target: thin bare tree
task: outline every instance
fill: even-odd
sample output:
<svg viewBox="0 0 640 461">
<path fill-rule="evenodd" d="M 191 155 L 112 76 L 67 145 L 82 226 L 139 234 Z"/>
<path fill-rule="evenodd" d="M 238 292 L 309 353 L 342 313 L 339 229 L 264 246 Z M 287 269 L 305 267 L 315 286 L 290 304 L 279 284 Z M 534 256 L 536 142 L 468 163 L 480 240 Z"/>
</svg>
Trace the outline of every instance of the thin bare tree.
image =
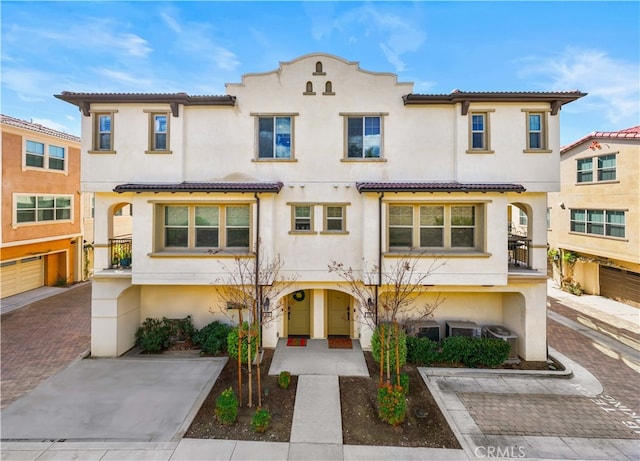
<svg viewBox="0 0 640 461">
<path fill-rule="evenodd" d="M 242 387 L 242 344 L 245 337 L 247 344 L 247 362 L 248 406 L 253 407 L 253 350 L 258 349 L 256 362 L 257 372 L 258 407 L 262 407 L 261 376 L 261 362 L 262 346 L 260 342 L 261 328 L 277 320 L 281 314 L 281 310 L 275 304 L 281 297 L 282 293 L 289 289 L 295 282 L 297 277 L 286 279 L 280 273 L 285 264 L 279 255 L 270 260 L 261 255 L 257 259 L 254 253 L 252 256 L 234 256 L 234 265 L 230 267 L 221 262 L 226 275 L 224 282 L 218 289 L 224 305 L 222 311 L 235 322 L 234 316 L 228 314 L 228 308 L 238 313 L 238 383 L 241 405 Z M 209 309 L 212 313 L 216 311 Z"/>
<path fill-rule="evenodd" d="M 417 298 L 428 291 L 426 284 L 428 278 L 446 263 L 435 257 L 426 269 L 421 272 L 419 263 L 424 262 L 424 253 L 411 252 L 396 259 L 395 263 L 388 267 L 368 264 L 363 259 L 363 270 L 357 271 L 333 260 L 329 265 L 329 272 L 335 272 L 346 284 L 355 301 L 359 314 L 359 321 L 373 330 L 379 325 L 380 347 L 380 382 L 382 382 L 385 365 L 387 382 L 391 381 L 390 351 L 392 343 L 396 345 L 396 355 L 395 374 L 399 384 L 400 367 L 398 350 L 399 320 L 422 320 L 430 317 L 444 300 L 438 293 L 435 300 L 416 305 Z"/>
</svg>

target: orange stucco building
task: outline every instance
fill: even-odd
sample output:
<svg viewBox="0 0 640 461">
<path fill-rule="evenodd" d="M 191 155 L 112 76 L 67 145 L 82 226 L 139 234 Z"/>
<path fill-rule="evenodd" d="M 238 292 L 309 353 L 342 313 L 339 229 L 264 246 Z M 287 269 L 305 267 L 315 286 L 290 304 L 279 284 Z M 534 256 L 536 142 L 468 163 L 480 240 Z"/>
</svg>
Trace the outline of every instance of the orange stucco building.
<svg viewBox="0 0 640 461">
<path fill-rule="evenodd" d="M 80 183 L 80 138 L 48 128 L 41 125 L 3 115 L 1 119 L 2 141 L 2 166 L 1 227 L 2 231 L 1 252 L 1 298 L 43 286 L 65 285 L 82 279 L 83 249 Z"/>
</svg>

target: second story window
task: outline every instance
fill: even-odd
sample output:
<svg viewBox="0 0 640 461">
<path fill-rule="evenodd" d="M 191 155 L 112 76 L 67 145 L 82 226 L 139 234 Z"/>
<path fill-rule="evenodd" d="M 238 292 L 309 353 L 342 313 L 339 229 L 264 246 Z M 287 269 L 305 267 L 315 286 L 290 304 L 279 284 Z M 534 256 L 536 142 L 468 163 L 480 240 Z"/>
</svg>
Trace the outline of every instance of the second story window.
<svg viewBox="0 0 640 461">
<path fill-rule="evenodd" d="M 347 119 L 347 137 L 346 142 L 347 158 L 352 159 L 357 159 L 380 158 L 382 148 L 381 137 L 382 133 L 381 126 L 381 116 L 349 116 Z"/>
<path fill-rule="evenodd" d="M 597 170 L 597 181 L 611 181 L 616 179 L 616 154 L 611 154 L 613 155 L 609 155 L 598 157 Z"/>
<path fill-rule="evenodd" d="M 345 211 L 346 207 L 342 205 L 329 204 L 324 206 L 324 233 L 346 233 L 346 222 L 345 224 L 346 215 Z"/>
<path fill-rule="evenodd" d="M 306 204 L 302 204 L 300 205 L 293 205 L 292 208 L 292 231 L 298 233 L 308 233 L 313 232 L 313 206 Z"/>
<path fill-rule="evenodd" d="M 593 182 L 593 158 L 587 158 L 585 159 L 577 159 L 577 183 L 586 182 Z"/>
<path fill-rule="evenodd" d="M 17 195 L 15 199 L 15 223 L 37 223 L 51 221 L 67 221 L 71 219 L 72 201 L 72 196 L 61 196 L 45 195 L 41 196 L 23 195 Z"/>
<path fill-rule="evenodd" d="M 292 129 L 293 121 L 291 116 L 258 116 L 258 159 L 292 159 Z"/>
<path fill-rule="evenodd" d="M 610 237 L 625 238 L 625 212 L 616 210 L 572 209 L 570 219 L 570 231 L 573 232 Z"/>
<path fill-rule="evenodd" d="M 113 135 L 114 125 L 114 114 L 111 112 L 107 113 L 94 113 L 94 123 L 93 148 L 93 152 L 98 152 L 113 153 L 114 151 Z"/>
</svg>

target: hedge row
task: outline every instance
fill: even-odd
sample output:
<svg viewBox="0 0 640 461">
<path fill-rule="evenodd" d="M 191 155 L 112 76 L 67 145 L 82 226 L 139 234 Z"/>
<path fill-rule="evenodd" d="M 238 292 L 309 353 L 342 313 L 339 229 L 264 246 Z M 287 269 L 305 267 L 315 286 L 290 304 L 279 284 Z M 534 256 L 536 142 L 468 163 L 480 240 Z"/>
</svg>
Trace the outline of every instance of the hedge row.
<svg viewBox="0 0 640 461">
<path fill-rule="evenodd" d="M 425 338 L 407 337 L 407 362 L 422 366 L 428 366 L 438 363 L 463 364 L 464 366 L 471 367 L 483 366 L 492 367 L 502 364 L 509 357 L 510 347 L 508 342 L 500 339 L 488 338 L 480 338 L 461 336 L 450 336 L 438 342 Z"/>
</svg>

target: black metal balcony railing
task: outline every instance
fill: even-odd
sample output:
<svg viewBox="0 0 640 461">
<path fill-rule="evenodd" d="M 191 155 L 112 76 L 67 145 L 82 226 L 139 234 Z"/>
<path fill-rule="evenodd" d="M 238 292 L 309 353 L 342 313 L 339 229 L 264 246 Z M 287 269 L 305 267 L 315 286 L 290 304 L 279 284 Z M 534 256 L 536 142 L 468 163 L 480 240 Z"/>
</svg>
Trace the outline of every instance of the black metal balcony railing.
<svg viewBox="0 0 640 461">
<path fill-rule="evenodd" d="M 529 269 L 531 268 L 530 257 L 530 239 L 520 236 L 510 235 L 508 239 L 508 254 L 509 258 L 508 265 L 511 267 L 519 267 Z"/>
<path fill-rule="evenodd" d="M 132 239 L 123 239 L 120 238 L 116 239 L 109 239 L 110 268 L 127 268 L 131 266 L 132 262 Z"/>
</svg>

